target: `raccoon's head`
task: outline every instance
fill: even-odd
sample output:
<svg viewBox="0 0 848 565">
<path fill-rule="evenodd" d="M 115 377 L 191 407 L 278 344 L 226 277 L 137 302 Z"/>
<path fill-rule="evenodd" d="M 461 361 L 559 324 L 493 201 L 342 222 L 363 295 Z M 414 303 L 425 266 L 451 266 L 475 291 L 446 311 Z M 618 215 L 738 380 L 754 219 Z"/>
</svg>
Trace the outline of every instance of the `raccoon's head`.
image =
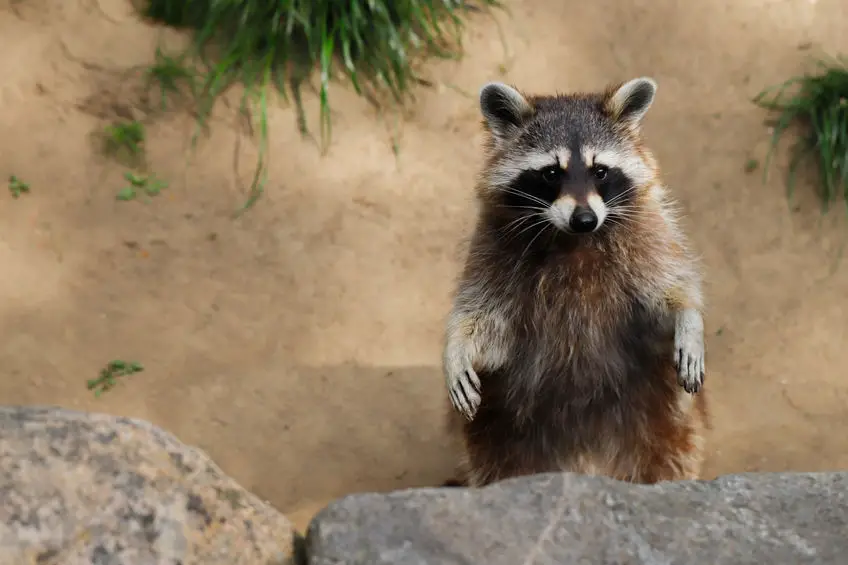
<svg viewBox="0 0 848 565">
<path fill-rule="evenodd" d="M 503 219 L 522 217 L 536 219 L 526 225 L 551 224 L 563 232 L 574 234 L 588 234 L 602 229 L 606 225 L 623 223 L 632 216 L 634 199 L 638 190 L 649 185 L 655 175 L 639 142 L 639 125 L 653 101 L 658 86 L 651 78 L 636 78 L 603 93 L 526 97 L 510 86 L 500 83 L 488 83 L 480 90 L 480 106 L 489 138 L 489 154 L 482 184 L 484 201 Z"/>
</svg>

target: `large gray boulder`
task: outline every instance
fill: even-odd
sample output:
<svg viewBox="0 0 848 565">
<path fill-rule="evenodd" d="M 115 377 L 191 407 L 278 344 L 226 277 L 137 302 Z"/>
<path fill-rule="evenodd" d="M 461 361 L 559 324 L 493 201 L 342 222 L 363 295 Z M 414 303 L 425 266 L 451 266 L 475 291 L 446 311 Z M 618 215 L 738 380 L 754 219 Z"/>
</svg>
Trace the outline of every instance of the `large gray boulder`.
<svg viewBox="0 0 848 565">
<path fill-rule="evenodd" d="M 288 520 L 227 477 L 203 452 L 185 445 L 166 432 L 144 421 L 52 408 L 0 407 L 0 565 L 34 564 L 41 565 L 282 565 L 291 562 L 293 532 Z"/>
<path fill-rule="evenodd" d="M 726 476 L 714 481 L 667 483 L 650 486 L 626 484 L 603 478 L 558 474 L 509 480 L 479 490 L 433 489 L 349 496 L 333 503 L 314 518 L 307 533 L 307 550 L 311 565 L 744 565 L 845 565 L 848 561 L 848 473 L 826 474 L 776 474 Z"/>
</svg>

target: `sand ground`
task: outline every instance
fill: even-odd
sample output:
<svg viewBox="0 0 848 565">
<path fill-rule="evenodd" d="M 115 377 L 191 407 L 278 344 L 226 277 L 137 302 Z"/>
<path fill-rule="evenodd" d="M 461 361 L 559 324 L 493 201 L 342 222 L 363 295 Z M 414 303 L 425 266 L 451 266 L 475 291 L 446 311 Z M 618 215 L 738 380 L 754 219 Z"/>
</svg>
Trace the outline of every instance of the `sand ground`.
<svg viewBox="0 0 848 565">
<path fill-rule="evenodd" d="M 438 88 L 424 89 L 402 129 L 399 159 L 392 154 L 390 131 L 362 101 L 340 86 L 334 89 L 334 142 L 327 157 L 298 136 L 290 108 L 272 111 L 271 185 L 252 212 L 233 220 L 255 154 L 223 107 L 212 131 L 191 157 L 186 151 L 192 119 L 177 113 L 158 118 L 149 128 L 150 167 L 172 183 L 166 194 L 148 203 L 115 201 L 124 168 L 98 154 L 88 137 L 116 116 L 133 115 L 124 73 L 150 61 L 162 31 L 135 18 L 127 0 L 0 0 L 0 173 L 17 175 L 31 184 L 31 193 L 18 199 L 0 193 L 0 402 L 46 403 L 144 418 L 207 450 L 230 475 L 292 516 L 301 528 L 315 509 L 343 493 L 438 484 L 453 466 L 441 425 L 443 386 L 439 363 L 442 325 L 460 259 L 457 244 L 470 228 L 472 179 L 480 161 L 476 88 L 499 76 L 525 89 L 543 91 L 590 88 L 648 73 L 659 81 L 660 91 L 644 128 L 689 218 L 687 225 L 707 267 L 709 384 L 714 414 L 706 475 L 759 470 L 824 470 L 848 467 L 848 301 L 848 266 L 837 261 L 848 227 L 840 208 L 822 221 L 814 197 L 802 194 L 788 206 L 779 170 L 765 185 L 759 173 L 745 173 L 747 159 L 764 157 L 768 135 L 763 113 L 748 101 L 761 88 L 799 72 L 810 53 L 848 51 L 848 5 L 842 0 L 714 0 L 708 2 L 511 0 L 511 18 L 475 17 L 468 28 L 465 59 L 426 66 Z M 147 369 L 96 400 L 84 383 L 112 358 L 139 360 Z M 234 169 L 234 150 L 243 155 Z"/>
</svg>

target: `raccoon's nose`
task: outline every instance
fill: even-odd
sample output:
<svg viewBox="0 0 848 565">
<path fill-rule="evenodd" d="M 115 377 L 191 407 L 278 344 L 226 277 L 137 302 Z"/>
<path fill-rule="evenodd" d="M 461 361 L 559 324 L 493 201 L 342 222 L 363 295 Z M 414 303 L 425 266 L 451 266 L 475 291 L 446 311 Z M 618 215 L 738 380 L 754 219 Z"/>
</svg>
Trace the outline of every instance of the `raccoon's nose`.
<svg viewBox="0 0 848 565">
<path fill-rule="evenodd" d="M 579 233 L 587 233 L 592 231 L 597 227 L 598 221 L 596 214 L 589 208 L 581 207 L 577 207 L 573 213 L 570 222 L 570 226 L 573 231 Z"/>
</svg>

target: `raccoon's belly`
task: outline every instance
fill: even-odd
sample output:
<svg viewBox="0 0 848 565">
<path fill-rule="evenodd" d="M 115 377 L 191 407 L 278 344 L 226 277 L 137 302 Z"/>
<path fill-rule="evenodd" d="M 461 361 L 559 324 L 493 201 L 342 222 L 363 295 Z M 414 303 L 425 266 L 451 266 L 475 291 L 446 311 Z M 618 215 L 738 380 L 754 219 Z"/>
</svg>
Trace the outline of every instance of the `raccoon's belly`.
<svg viewBox="0 0 848 565">
<path fill-rule="evenodd" d="M 569 355 L 552 355 L 548 352 L 557 344 L 543 341 L 545 336 L 534 336 L 523 343 L 536 344 L 516 351 L 504 367 L 494 371 L 480 372 L 482 400 L 474 419 L 467 424 L 467 433 L 497 450 L 501 459 L 520 456 L 523 461 L 543 470 L 554 464 L 554 459 L 567 459 L 573 454 L 604 449 L 610 437 L 622 437 L 642 425 L 651 405 L 673 393 L 676 382 L 673 376 L 673 323 L 638 318 L 622 320 L 621 326 L 602 343 L 581 349 L 579 340 Z"/>
<path fill-rule="evenodd" d="M 524 391 L 504 387 L 501 383 L 508 382 L 509 376 L 501 371 L 480 375 L 482 401 L 473 420 L 464 422 L 470 464 L 476 469 L 497 469 L 497 476 L 504 477 L 564 470 L 615 475 L 618 461 L 634 458 L 633 450 L 654 434 L 651 422 L 672 404 L 677 387 L 669 363 L 654 374 L 661 379 L 653 379 L 648 374 L 643 382 L 632 381 L 620 388 L 607 384 L 597 387 L 590 396 L 583 390 L 575 391 L 565 384 L 539 388 L 533 396 Z"/>
</svg>

